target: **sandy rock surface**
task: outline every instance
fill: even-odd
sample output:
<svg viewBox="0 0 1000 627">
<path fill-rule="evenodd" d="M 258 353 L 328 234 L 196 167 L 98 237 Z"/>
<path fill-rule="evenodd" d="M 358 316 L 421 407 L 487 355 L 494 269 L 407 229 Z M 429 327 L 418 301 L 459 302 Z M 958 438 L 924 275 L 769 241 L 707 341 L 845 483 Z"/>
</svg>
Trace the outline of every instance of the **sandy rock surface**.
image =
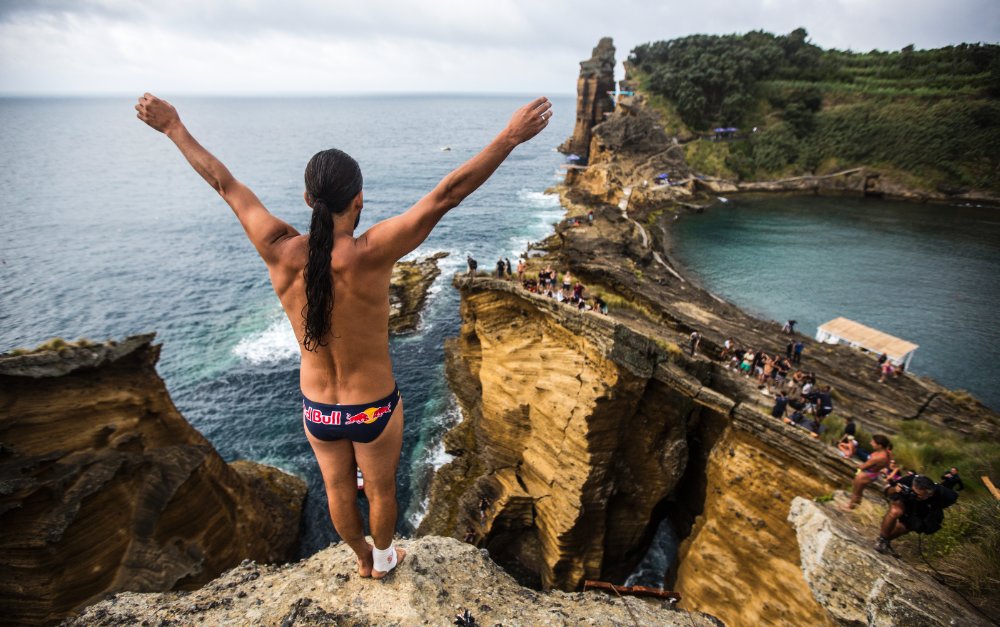
<svg viewBox="0 0 1000 627">
<path fill-rule="evenodd" d="M 603 593 L 543 593 L 521 587 L 476 548 L 449 538 L 426 537 L 396 543 L 408 552 L 404 562 L 382 582 L 358 576 L 353 552 L 342 542 L 298 563 L 284 566 L 266 566 L 246 561 L 198 591 L 138 594 L 126 592 L 92 606 L 64 625 L 283 625 L 453 625 L 456 614 L 469 610 L 479 625 L 681 625 L 695 627 L 719 624 L 706 615 L 673 610 L 660 601 L 610 597 Z"/>
</svg>

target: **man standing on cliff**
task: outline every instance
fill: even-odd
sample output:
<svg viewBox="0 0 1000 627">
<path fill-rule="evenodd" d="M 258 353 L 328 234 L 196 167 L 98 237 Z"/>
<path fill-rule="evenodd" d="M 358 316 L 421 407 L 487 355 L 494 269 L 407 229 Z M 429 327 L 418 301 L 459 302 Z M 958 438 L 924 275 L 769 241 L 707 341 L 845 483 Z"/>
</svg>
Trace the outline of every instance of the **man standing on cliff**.
<svg viewBox="0 0 1000 627">
<path fill-rule="evenodd" d="M 305 235 L 271 214 L 255 195 L 189 133 L 172 105 L 146 92 L 135 107 L 140 120 L 169 137 L 198 174 L 228 203 L 267 267 L 271 281 L 301 347 L 300 383 L 303 428 L 323 474 L 331 518 L 338 534 L 356 552 L 361 577 L 384 578 L 406 555 L 392 544 L 397 517 L 396 476 L 403 435 L 403 402 L 393 374 L 388 342 L 389 288 L 392 269 L 397 260 L 419 247 L 442 217 L 480 187 L 519 144 L 528 141 L 545 128 L 552 114 L 547 98 L 537 99 L 517 110 L 506 127 L 483 151 L 451 173 L 410 209 L 378 223 L 356 238 L 355 233 L 363 207 L 362 174 L 354 158 L 335 148 L 316 153 L 306 166 L 304 200 L 312 211 L 310 230 Z M 367 543 L 357 505 L 356 469 L 363 471 L 374 547 Z"/>
</svg>

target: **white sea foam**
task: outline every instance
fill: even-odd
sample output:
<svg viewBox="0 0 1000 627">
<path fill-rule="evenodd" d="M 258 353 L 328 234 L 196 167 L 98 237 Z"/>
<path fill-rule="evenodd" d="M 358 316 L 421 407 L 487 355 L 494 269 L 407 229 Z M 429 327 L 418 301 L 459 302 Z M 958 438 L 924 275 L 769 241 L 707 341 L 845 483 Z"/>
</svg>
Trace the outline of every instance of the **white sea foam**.
<svg viewBox="0 0 1000 627">
<path fill-rule="evenodd" d="M 518 193 L 518 199 L 539 208 L 560 208 L 559 196 L 555 194 L 548 194 L 534 190 L 522 189 Z"/>
<path fill-rule="evenodd" d="M 426 514 L 429 503 L 430 484 L 434 473 L 443 466 L 453 460 L 454 456 L 447 453 L 444 444 L 444 434 L 458 423 L 462 417 L 461 411 L 454 396 L 451 396 L 447 407 L 437 422 L 441 430 L 436 436 L 436 441 L 427 447 L 412 464 L 411 477 L 418 478 L 414 483 L 414 488 L 423 483 L 424 495 L 418 504 L 410 506 L 407 520 L 413 529 L 417 528 Z"/>
<path fill-rule="evenodd" d="M 518 192 L 519 201 L 530 208 L 535 221 L 527 225 L 521 233 L 508 239 L 508 243 L 513 255 L 522 255 L 526 250 L 529 243 L 539 241 L 549 236 L 553 231 L 553 226 L 564 217 L 564 210 L 557 195 L 527 189 L 523 189 Z"/>
<path fill-rule="evenodd" d="M 265 330 L 254 333 L 240 340 L 232 350 L 234 355 L 253 364 L 276 363 L 282 361 L 293 359 L 299 355 L 297 342 L 290 324 L 282 314 L 281 316 L 275 318 Z"/>
</svg>

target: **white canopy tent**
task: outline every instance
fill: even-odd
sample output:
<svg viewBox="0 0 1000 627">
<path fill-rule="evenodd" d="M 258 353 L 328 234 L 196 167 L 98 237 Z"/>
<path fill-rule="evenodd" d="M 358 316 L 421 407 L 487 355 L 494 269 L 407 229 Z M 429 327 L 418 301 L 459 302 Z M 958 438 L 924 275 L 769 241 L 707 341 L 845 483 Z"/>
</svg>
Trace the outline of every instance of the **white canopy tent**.
<svg viewBox="0 0 1000 627">
<path fill-rule="evenodd" d="M 890 361 L 896 365 L 904 364 L 907 371 L 914 353 L 919 346 L 915 344 L 842 317 L 838 317 L 819 326 L 816 335 L 816 341 L 832 344 L 844 344 L 879 354 L 885 353 Z"/>
</svg>

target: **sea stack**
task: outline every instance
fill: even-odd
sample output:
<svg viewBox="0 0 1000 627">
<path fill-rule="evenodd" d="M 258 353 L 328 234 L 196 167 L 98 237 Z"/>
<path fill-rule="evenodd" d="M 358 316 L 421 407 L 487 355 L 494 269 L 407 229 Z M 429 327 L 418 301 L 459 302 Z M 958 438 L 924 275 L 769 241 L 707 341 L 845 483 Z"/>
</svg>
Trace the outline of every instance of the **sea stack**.
<svg viewBox="0 0 1000 627">
<path fill-rule="evenodd" d="M 572 136 L 559 147 L 562 153 L 579 155 L 585 162 L 589 155 L 592 128 L 603 121 L 606 113 L 613 112 L 614 102 L 607 92 L 615 90 L 614 68 L 615 64 L 615 50 L 612 38 L 606 37 L 601 39 L 593 51 L 591 58 L 580 62 L 581 68 L 577 86 L 578 94 L 575 126 Z"/>
</svg>

